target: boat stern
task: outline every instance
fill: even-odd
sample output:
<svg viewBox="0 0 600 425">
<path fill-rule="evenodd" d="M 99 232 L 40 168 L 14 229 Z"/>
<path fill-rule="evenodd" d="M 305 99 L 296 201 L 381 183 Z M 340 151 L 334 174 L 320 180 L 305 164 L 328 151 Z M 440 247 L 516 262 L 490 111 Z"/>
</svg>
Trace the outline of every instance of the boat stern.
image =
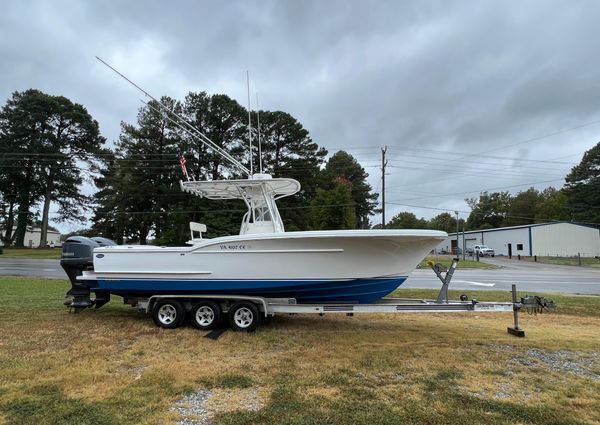
<svg viewBox="0 0 600 425">
<path fill-rule="evenodd" d="M 78 312 L 83 309 L 92 307 L 99 308 L 110 301 L 110 292 L 95 291 L 95 299 L 90 298 L 91 288 L 85 282 L 78 280 L 84 271 L 93 271 L 93 250 L 99 247 L 116 245 L 116 243 L 108 239 L 99 237 L 90 238 L 81 236 L 71 236 L 63 244 L 63 248 L 61 256 L 60 264 L 69 278 L 71 284 L 71 288 L 66 294 L 66 300 L 64 304 Z"/>
</svg>

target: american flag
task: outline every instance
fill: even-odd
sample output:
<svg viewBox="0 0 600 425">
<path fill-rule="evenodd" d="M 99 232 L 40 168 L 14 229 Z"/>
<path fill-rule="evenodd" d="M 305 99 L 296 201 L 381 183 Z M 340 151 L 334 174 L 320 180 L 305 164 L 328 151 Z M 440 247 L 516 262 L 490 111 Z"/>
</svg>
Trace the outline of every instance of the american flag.
<svg viewBox="0 0 600 425">
<path fill-rule="evenodd" d="M 189 180 L 188 171 L 187 173 L 186 164 L 186 160 L 183 154 L 181 153 L 179 154 L 180 160 L 180 164 L 182 171 L 183 175 Z"/>
</svg>

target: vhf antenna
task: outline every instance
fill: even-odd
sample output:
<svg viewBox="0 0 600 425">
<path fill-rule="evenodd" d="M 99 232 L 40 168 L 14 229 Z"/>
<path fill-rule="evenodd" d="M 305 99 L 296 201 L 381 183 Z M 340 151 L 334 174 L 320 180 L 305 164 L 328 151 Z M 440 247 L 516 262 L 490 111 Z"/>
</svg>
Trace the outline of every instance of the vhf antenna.
<svg viewBox="0 0 600 425">
<path fill-rule="evenodd" d="M 234 165 L 236 168 L 250 176 L 252 171 L 247 169 L 244 165 L 237 160 L 226 151 L 220 147 L 186 120 L 174 112 L 168 107 L 120 72 L 112 66 L 97 56 L 96 59 L 102 63 L 141 92 L 147 97 L 159 104 L 160 112 L 164 112 L 167 118 L 173 123 L 183 130 L 189 135 L 198 139 L 206 146 L 222 156 Z M 145 102 L 144 103 L 156 111 L 156 108 Z"/>
<path fill-rule="evenodd" d="M 253 158 L 252 145 L 252 141 L 251 128 L 252 130 L 251 121 L 251 109 L 250 100 L 249 77 L 249 72 L 247 69 L 247 85 L 248 107 L 248 127 L 249 147 L 250 169 L 250 176 L 248 177 L 252 178 L 253 176 Z"/>
<path fill-rule="evenodd" d="M 261 142 L 260 123 L 260 112 L 258 97 L 258 93 L 256 93 L 257 116 L 257 121 L 258 139 L 259 159 L 259 167 L 261 175 L 263 173 L 262 160 Z"/>
</svg>

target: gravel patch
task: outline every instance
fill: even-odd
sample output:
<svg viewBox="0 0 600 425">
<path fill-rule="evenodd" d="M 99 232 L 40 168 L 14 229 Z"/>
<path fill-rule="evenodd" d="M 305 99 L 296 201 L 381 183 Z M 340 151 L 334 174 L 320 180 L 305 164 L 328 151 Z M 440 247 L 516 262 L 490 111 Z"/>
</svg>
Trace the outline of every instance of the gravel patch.
<svg viewBox="0 0 600 425">
<path fill-rule="evenodd" d="M 595 381 L 600 381 L 600 353 L 596 352 L 581 352 L 566 350 L 560 350 L 556 351 L 533 348 L 528 349 L 525 354 L 516 354 L 517 350 L 515 346 L 502 344 L 490 344 L 489 348 L 499 354 L 514 353 L 510 361 L 529 367 L 544 367 L 556 372 L 564 372 L 571 373 L 577 376 L 594 380 Z"/>
<path fill-rule="evenodd" d="M 208 390 L 201 390 L 187 395 L 175 403 L 175 405 L 170 409 L 180 414 L 181 417 L 176 424 L 183 425 L 210 425 L 211 423 L 209 416 L 209 412 L 203 407 L 208 398 L 212 396 L 212 392 Z"/>
<path fill-rule="evenodd" d="M 212 425 L 212 419 L 216 414 L 237 411 L 235 410 L 256 411 L 260 410 L 264 406 L 266 398 L 265 392 L 257 388 L 235 388 L 231 389 L 217 388 L 210 390 L 200 390 L 187 395 L 176 402 L 170 409 L 180 414 L 180 418 L 177 423 L 179 425 Z"/>
<path fill-rule="evenodd" d="M 553 371 L 571 373 L 580 377 L 589 378 L 593 380 L 600 381 L 600 377 L 598 364 L 600 363 L 600 357 L 597 352 L 587 353 L 576 352 L 565 350 L 551 351 L 532 348 L 527 351 L 525 356 L 515 356 L 512 360 L 525 366 L 536 367 L 542 365 Z"/>
<path fill-rule="evenodd" d="M 511 391 L 512 389 L 509 383 L 499 383 L 496 391 L 494 395 L 495 398 L 502 399 L 509 399 L 511 396 Z"/>
<path fill-rule="evenodd" d="M 265 403 L 265 394 L 256 387 L 250 388 L 242 388 L 226 389 L 218 388 L 213 390 L 213 395 L 207 401 L 204 406 L 211 414 L 230 412 L 238 410 L 251 411 L 257 411 L 261 409 Z"/>
<path fill-rule="evenodd" d="M 391 384 L 404 381 L 406 377 L 400 373 L 394 372 L 387 373 L 383 372 L 381 373 L 376 373 L 370 376 L 376 382 L 386 384 Z"/>
<path fill-rule="evenodd" d="M 513 390 L 509 383 L 500 383 L 497 388 L 493 389 L 489 388 L 484 388 L 477 392 L 474 392 L 465 387 L 458 387 L 467 393 L 472 396 L 482 399 L 486 399 L 493 398 L 501 400 L 507 400 L 513 398 Z M 521 399 L 527 399 L 531 398 L 531 395 L 527 393 L 520 396 Z"/>
</svg>

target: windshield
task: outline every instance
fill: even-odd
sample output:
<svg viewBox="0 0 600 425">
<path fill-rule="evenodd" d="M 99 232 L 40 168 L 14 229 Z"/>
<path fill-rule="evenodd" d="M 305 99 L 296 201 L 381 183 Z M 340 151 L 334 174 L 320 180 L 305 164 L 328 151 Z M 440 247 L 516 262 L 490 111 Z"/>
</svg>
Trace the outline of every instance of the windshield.
<svg viewBox="0 0 600 425">
<path fill-rule="evenodd" d="M 485 245 L 481 245 L 480 248 L 481 249 L 489 249 L 489 247 Z"/>
</svg>

